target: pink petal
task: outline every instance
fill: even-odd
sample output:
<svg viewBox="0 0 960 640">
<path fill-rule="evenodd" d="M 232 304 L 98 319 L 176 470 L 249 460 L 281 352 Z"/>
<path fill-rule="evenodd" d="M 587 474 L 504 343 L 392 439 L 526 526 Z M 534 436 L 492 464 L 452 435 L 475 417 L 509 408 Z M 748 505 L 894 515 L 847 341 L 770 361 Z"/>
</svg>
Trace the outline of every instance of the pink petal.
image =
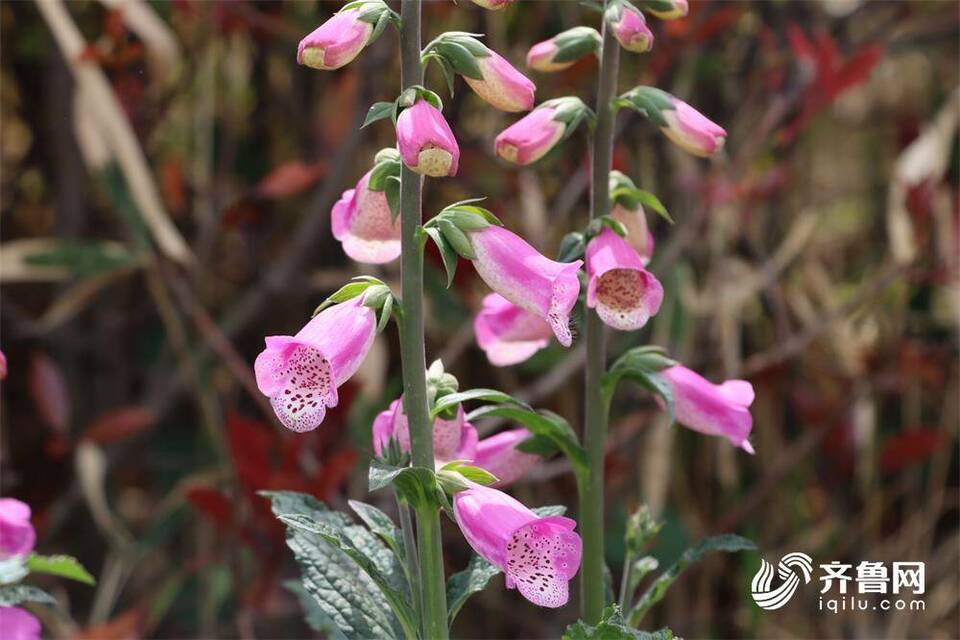
<svg viewBox="0 0 960 640">
<path fill-rule="evenodd" d="M 3 640 L 40 640 L 42 631 L 41 623 L 34 615 L 19 607 L 0 607 L 0 627 L 3 631 Z"/>
<path fill-rule="evenodd" d="M 332 230 L 335 238 L 341 241 L 345 252 L 355 261 L 367 264 L 381 264 L 392 261 L 400 255 L 400 218 L 393 219 L 385 193 L 369 190 L 369 179 L 372 171 L 368 171 L 358 182 L 355 189 L 346 191 L 332 211 Z"/>
<path fill-rule="evenodd" d="M 479 346 L 485 351 L 490 362 L 496 366 L 507 366 L 523 362 L 539 350 L 547 346 L 553 333 L 549 325 L 535 314 L 515 305 L 498 294 L 492 292 L 484 298 L 482 310 L 477 315 L 474 322 L 475 335 Z"/>
<path fill-rule="evenodd" d="M 338 12 L 299 42 L 297 58 L 298 63 L 324 70 L 336 69 L 345 65 L 354 59 L 365 46 L 373 30 L 373 25 L 359 19 L 360 10 L 355 8 Z"/>
<path fill-rule="evenodd" d="M 582 547 L 580 538 L 573 530 L 577 523 L 567 518 L 556 516 L 541 519 L 523 526 L 513 532 L 507 546 L 507 566 L 506 571 L 508 588 L 515 586 L 525 598 L 537 605 L 550 608 L 556 608 L 565 605 L 569 598 L 568 583 L 576 574 L 580 566 Z"/>
<path fill-rule="evenodd" d="M 534 96 L 536 87 L 534 83 L 516 69 L 506 60 L 494 51 L 488 49 L 489 56 L 477 59 L 483 78 L 480 80 L 464 76 L 465 82 L 484 100 L 497 109 L 508 112 L 516 112 L 529 110 L 533 108 L 535 100 Z"/>
<path fill-rule="evenodd" d="M 517 449 L 517 445 L 533 436 L 527 429 L 519 428 L 502 432 L 483 439 L 477 446 L 473 464 L 486 470 L 498 478 L 498 482 L 492 486 L 503 487 L 511 484 L 525 475 L 541 461 L 540 456 L 523 452 Z"/>
<path fill-rule="evenodd" d="M 494 142 L 497 155 L 505 160 L 521 165 L 526 165 L 538 160 L 548 153 L 561 139 L 565 130 L 565 125 L 554 119 L 556 109 L 549 107 L 541 107 L 528 114 L 499 134 Z"/>
<path fill-rule="evenodd" d="M 604 229 L 589 242 L 586 253 L 589 282 L 587 296 L 587 306 L 594 308 L 604 323 L 616 329 L 626 331 L 639 329 L 658 311 L 663 299 L 663 288 L 657 279 L 643 267 L 643 261 L 634 249 L 624 239 L 608 228 Z"/>
</svg>

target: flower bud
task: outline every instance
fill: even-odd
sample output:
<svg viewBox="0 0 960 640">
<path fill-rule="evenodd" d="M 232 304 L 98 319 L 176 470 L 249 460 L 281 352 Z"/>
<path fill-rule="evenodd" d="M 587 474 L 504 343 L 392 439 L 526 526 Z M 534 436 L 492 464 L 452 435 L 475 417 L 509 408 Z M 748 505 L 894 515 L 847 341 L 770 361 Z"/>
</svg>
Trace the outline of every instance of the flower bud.
<svg viewBox="0 0 960 640">
<path fill-rule="evenodd" d="M 528 165 L 542 158 L 561 140 L 566 129 L 566 125 L 554 118 L 558 108 L 544 105 L 541 106 L 525 116 L 499 134 L 495 142 L 496 155 L 509 162 L 520 165 Z"/>
<path fill-rule="evenodd" d="M 368 43 L 374 30 L 375 24 L 361 19 L 361 7 L 348 8 L 337 13 L 300 41 L 298 48 L 297 63 L 319 70 L 333 70 L 344 66 L 353 60 Z"/>
<path fill-rule="evenodd" d="M 397 120 L 396 131 L 398 146 L 403 163 L 415 172 L 432 177 L 454 176 L 457 172 L 460 153 L 457 142 L 450 127 L 439 110 L 423 98 L 417 98 L 414 104 L 401 112 Z"/>
<path fill-rule="evenodd" d="M 488 55 L 475 58 L 481 72 L 482 80 L 463 75 L 464 80 L 478 96 L 495 108 L 508 112 L 517 112 L 530 110 L 534 105 L 535 84 L 493 50 L 487 49 Z"/>
<path fill-rule="evenodd" d="M 654 41 L 654 35 L 647 25 L 643 14 L 637 9 L 627 2 L 619 2 L 607 10 L 607 19 L 613 30 L 614 35 L 623 48 L 629 51 L 640 53 L 646 52 L 652 49 Z"/>
<path fill-rule="evenodd" d="M 544 72 L 551 72 L 565 69 L 573 65 L 581 58 L 591 53 L 596 53 L 601 40 L 599 34 L 592 28 L 580 26 L 567 30 L 547 40 L 534 45 L 529 51 L 527 57 L 527 66 L 533 69 Z"/>
<path fill-rule="evenodd" d="M 701 157 L 708 157 L 721 150 L 725 142 L 726 131 L 686 103 L 676 98 L 672 98 L 673 109 L 664 110 L 662 114 L 667 124 L 660 129 L 672 142 L 692 154 Z"/>
</svg>

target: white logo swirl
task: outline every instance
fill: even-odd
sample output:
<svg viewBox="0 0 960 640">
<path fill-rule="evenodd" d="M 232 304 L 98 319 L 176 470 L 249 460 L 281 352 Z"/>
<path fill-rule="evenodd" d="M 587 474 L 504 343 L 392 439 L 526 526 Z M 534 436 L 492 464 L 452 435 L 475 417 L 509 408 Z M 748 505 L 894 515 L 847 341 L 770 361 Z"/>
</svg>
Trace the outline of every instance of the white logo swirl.
<svg viewBox="0 0 960 640">
<path fill-rule="evenodd" d="M 796 552 L 784 556 L 780 561 L 777 568 L 777 574 L 783 582 L 776 588 L 770 589 L 774 573 L 773 565 L 762 559 L 762 565 L 752 580 L 751 587 L 752 596 L 758 606 L 766 610 L 773 610 L 781 608 L 790 600 L 799 586 L 800 580 L 797 571 L 802 575 L 804 584 L 810 583 L 812 572 L 812 558 L 804 553 Z"/>
</svg>

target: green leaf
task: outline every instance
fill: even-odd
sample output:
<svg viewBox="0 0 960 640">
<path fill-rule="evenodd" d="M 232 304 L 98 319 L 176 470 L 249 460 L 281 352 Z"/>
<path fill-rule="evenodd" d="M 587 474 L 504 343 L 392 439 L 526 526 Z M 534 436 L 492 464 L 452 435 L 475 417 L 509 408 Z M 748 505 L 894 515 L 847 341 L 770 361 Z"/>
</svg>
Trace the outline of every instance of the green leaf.
<svg viewBox="0 0 960 640">
<path fill-rule="evenodd" d="M 27 602 L 33 602 L 49 604 L 54 604 L 55 600 L 50 594 L 34 586 L 21 584 L 0 586 L 0 607 L 4 607 L 15 606 Z"/>
<path fill-rule="evenodd" d="M 488 405 L 475 410 L 468 414 L 467 419 L 471 421 L 484 417 L 501 417 L 521 423 L 532 433 L 549 439 L 570 459 L 578 478 L 584 478 L 589 470 L 585 451 L 580 445 L 575 433 L 566 420 L 551 412 L 543 410 L 538 412 L 530 408 L 509 404 Z"/>
<path fill-rule="evenodd" d="M 630 627 L 623 618 L 619 605 L 614 605 L 604 609 L 600 623 L 594 627 L 585 624 L 582 620 L 568 627 L 561 640 L 672 640 L 674 636 L 671 630 L 665 628 L 654 632 L 639 631 Z"/>
<path fill-rule="evenodd" d="M 353 281 L 343 286 L 332 294 L 317 307 L 315 309 L 312 315 L 315 316 L 328 307 L 336 304 L 350 300 L 362 294 L 374 284 L 364 280 L 362 281 Z"/>
<path fill-rule="evenodd" d="M 452 285 L 456 272 L 459 257 L 457 253 L 444 238 L 439 229 L 435 227 L 423 227 L 423 229 L 433 241 L 439 249 L 447 276 L 446 288 L 448 288 Z"/>
<path fill-rule="evenodd" d="M 567 263 L 572 262 L 583 257 L 585 249 L 585 237 L 583 233 L 579 232 L 570 232 L 564 236 L 561 241 L 558 253 L 557 261 Z"/>
<path fill-rule="evenodd" d="M 302 493 L 282 491 L 260 493 L 271 500 L 273 512 L 289 521 L 296 516 L 298 526 L 287 529 L 287 544 L 291 549 L 300 568 L 303 586 L 320 608 L 336 625 L 347 640 L 358 640 L 375 637 L 402 638 L 405 634 L 400 622 L 392 613 L 388 601 L 372 579 L 348 556 L 308 530 L 317 528 L 314 523 L 319 522 L 342 531 L 376 564 L 382 575 L 386 575 L 393 588 L 402 588 L 403 572 L 394 554 L 363 526 L 353 524 L 347 515 L 330 510 L 311 496 Z"/>
<path fill-rule="evenodd" d="M 45 556 L 32 554 L 27 558 L 26 567 L 32 572 L 45 573 L 62 577 L 95 586 L 96 580 L 82 565 L 76 558 L 67 555 Z"/>
<path fill-rule="evenodd" d="M 376 102 L 369 108 L 361 128 L 362 129 L 375 122 L 392 116 L 395 106 L 395 102 Z"/>
<path fill-rule="evenodd" d="M 497 482 L 498 478 L 488 471 L 482 468 L 471 465 L 465 461 L 458 460 L 447 463 L 437 472 L 438 480 L 442 486 L 446 487 L 445 479 L 453 479 L 451 485 L 454 486 L 454 491 L 448 491 L 448 493 L 454 493 L 460 490 L 464 490 L 469 487 L 463 481 L 463 479 L 483 485 L 491 485 Z"/>
<path fill-rule="evenodd" d="M 679 560 L 662 573 L 644 593 L 628 614 L 628 621 L 634 626 L 638 625 L 650 608 L 660 601 L 675 581 L 690 565 L 700 560 L 707 554 L 714 551 L 733 552 L 755 550 L 756 546 L 752 541 L 734 534 L 725 534 L 705 539 L 695 546 L 684 551 Z"/>
<path fill-rule="evenodd" d="M 626 378 L 634 381 L 662 398 L 672 421 L 675 419 L 675 404 L 671 387 L 659 373 L 663 369 L 678 363 L 666 356 L 660 347 L 652 346 L 643 346 L 634 348 L 626 352 L 610 367 L 608 371 L 601 379 L 601 387 L 608 398 L 612 396 L 620 380 Z"/>
<path fill-rule="evenodd" d="M 390 517 L 375 507 L 363 502 L 348 499 L 348 504 L 368 528 L 380 538 L 397 556 L 400 563 L 405 560 L 405 550 L 402 544 L 402 534 Z"/>
<path fill-rule="evenodd" d="M 473 554 L 467 566 L 464 570 L 454 574 L 449 578 L 446 589 L 447 593 L 448 621 L 451 626 L 462 607 L 471 596 L 484 590 L 491 579 L 499 573 L 499 569 L 477 554 Z"/>
<path fill-rule="evenodd" d="M 438 399 L 431 410 L 431 418 L 435 418 L 439 414 L 447 409 L 468 401 L 475 400 L 485 400 L 491 402 L 498 403 L 513 402 L 512 397 L 508 394 L 497 390 L 480 388 L 445 395 Z"/>
<path fill-rule="evenodd" d="M 282 583 L 287 590 L 295 594 L 305 614 L 305 620 L 310 628 L 319 633 L 323 633 L 330 640 L 346 640 L 346 636 L 341 633 L 334 621 L 323 609 L 318 602 L 302 584 L 295 580 L 287 580 Z"/>
<path fill-rule="evenodd" d="M 424 467 L 393 467 L 375 459 L 370 465 L 368 479 L 370 491 L 375 491 L 393 484 L 401 498 L 415 508 L 426 506 L 436 506 L 437 496 L 438 491 L 434 472 Z"/>
<path fill-rule="evenodd" d="M 644 207 L 651 209 L 666 220 L 671 224 L 675 223 L 668 211 L 657 197 L 653 193 L 643 190 L 637 189 L 637 196 Z"/>
<path fill-rule="evenodd" d="M 61 239 L 56 241 L 55 247 L 27 255 L 23 259 L 26 264 L 64 269 L 79 277 L 96 275 L 124 268 L 134 263 L 136 259 L 122 246 L 113 242 L 88 241 L 72 239 Z"/>
</svg>

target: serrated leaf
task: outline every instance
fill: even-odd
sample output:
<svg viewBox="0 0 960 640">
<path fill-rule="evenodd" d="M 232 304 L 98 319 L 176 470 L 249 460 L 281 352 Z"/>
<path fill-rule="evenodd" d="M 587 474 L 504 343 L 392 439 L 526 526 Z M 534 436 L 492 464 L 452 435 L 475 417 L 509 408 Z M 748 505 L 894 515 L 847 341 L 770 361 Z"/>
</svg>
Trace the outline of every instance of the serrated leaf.
<svg viewBox="0 0 960 640">
<path fill-rule="evenodd" d="M 9 585 L 0 586 L 0 607 L 6 607 L 15 606 L 27 602 L 33 602 L 49 604 L 55 604 L 55 599 L 49 593 L 31 585 L 17 584 Z"/>
<path fill-rule="evenodd" d="M 467 600 L 474 594 L 483 591 L 491 579 L 499 573 L 499 569 L 477 554 L 473 554 L 467 566 L 464 570 L 454 574 L 449 578 L 446 589 L 447 593 L 448 619 L 449 625 L 452 625 L 457 615 Z"/>
<path fill-rule="evenodd" d="M 600 622 L 595 626 L 589 626 L 581 620 L 567 628 L 561 640 L 672 640 L 674 636 L 671 630 L 665 628 L 651 633 L 631 628 L 623 618 L 619 605 L 614 605 L 604 609 Z"/>
<path fill-rule="evenodd" d="M 361 128 L 362 129 L 375 122 L 392 116 L 395 106 L 395 102 L 376 102 L 369 108 Z"/>
<path fill-rule="evenodd" d="M 447 276 L 446 289 L 451 286 L 455 276 L 459 257 L 457 253 L 448 243 L 444 238 L 439 229 L 435 227 L 423 227 L 423 229 L 431 239 L 435 243 L 439 250 Z"/>
<path fill-rule="evenodd" d="M 479 388 L 481 389 L 471 389 L 466 391 L 448 394 L 437 400 L 431 411 L 431 418 L 434 418 L 446 409 L 471 400 L 484 400 L 495 403 L 513 402 L 511 395 L 497 390 Z"/>
<path fill-rule="evenodd" d="M 354 500 L 348 500 L 348 504 L 368 528 L 380 538 L 397 556 L 402 563 L 406 557 L 403 546 L 401 533 L 390 517 L 375 507 L 366 503 Z"/>
<path fill-rule="evenodd" d="M 693 547 L 688 549 L 681 555 L 680 559 L 663 572 L 645 592 L 631 610 L 628 616 L 628 620 L 631 625 L 637 626 L 649 609 L 661 600 L 672 585 L 690 565 L 700 560 L 707 554 L 714 551 L 721 551 L 730 553 L 756 549 L 756 545 L 750 540 L 734 534 L 724 534 L 705 539 Z"/>
<path fill-rule="evenodd" d="M 96 585 L 96 580 L 82 565 L 76 558 L 67 555 L 45 556 L 32 554 L 27 558 L 26 568 L 33 572 L 50 574 L 84 583 L 90 585 Z"/>
<path fill-rule="evenodd" d="M 287 590 L 295 594 L 305 614 L 304 618 L 310 628 L 319 633 L 323 633 L 330 640 L 346 640 L 346 638 L 336 625 L 332 618 L 326 613 L 316 600 L 301 583 L 295 580 L 287 580 L 282 583 Z"/>
</svg>

